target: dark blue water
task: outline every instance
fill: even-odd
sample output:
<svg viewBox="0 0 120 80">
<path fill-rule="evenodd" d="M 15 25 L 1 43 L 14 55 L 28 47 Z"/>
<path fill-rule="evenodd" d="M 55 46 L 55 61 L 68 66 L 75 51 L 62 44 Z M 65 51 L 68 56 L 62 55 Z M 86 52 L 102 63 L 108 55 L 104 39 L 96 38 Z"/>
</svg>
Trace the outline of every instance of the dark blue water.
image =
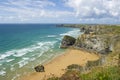
<svg viewBox="0 0 120 80">
<path fill-rule="evenodd" d="M 60 52 L 64 50 L 59 49 L 60 42 L 63 36 L 66 35 L 70 35 L 76 37 L 78 34 L 79 36 L 79 29 L 58 27 L 57 28 L 55 24 L 0 24 L 0 80 L 11 80 L 11 79 L 15 80 L 16 78 L 17 77 L 21 75 L 24 71 L 25 70 L 29 72 L 31 70 L 32 72 L 33 67 L 38 64 L 48 60 L 52 57 L 56 55 Z M 34 64 L 31 63 L 33 62 Z M 28 67 L 29 65 L 29 69 Z M 12 73 L 14 74 L 11 74 Z"/>
</svg>

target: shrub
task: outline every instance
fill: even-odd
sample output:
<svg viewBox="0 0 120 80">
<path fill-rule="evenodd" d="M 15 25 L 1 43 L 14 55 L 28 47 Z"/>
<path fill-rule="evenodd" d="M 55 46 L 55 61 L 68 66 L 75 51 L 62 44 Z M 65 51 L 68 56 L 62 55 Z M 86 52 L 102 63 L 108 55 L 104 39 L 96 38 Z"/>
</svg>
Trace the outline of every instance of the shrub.
<svg viewBox="0 0 120 80">
<path fill-rule="evenodd" d="M 72 70 L 83 71 L 83 67 L 79 65 L 75 64 L 74 64 L 67 66 L 68 71 L 69 70 Z"/>
<path fill-rule="evenodd" d="M 85 74 L 81 74 L 80 76 L 81 80 L 120 80 L 119 72 L 119 68 L 116 66 L 112 67 L 102 68 L 103 67 L 93 69 L 92 72 Z"/>
<path fill-rule="evenodd" d="M 57 77 L 52 77 L 50 78 L 46 79 L 48 80 L 59 80 L 59 78 Z"/>
</svg>

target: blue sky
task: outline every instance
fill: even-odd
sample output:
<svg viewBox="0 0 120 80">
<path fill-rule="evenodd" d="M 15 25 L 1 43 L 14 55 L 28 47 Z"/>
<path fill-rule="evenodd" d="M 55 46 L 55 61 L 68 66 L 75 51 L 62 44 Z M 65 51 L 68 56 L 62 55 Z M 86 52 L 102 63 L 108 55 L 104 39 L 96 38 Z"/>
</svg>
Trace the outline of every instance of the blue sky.
<svg viewBox="0 0 120 80">
<path fill-rule="evenodd" d="M 0 23 L 92 23 L 109 24 L 120 24 L 120 0 L 0 0 Z"/>
</svg>

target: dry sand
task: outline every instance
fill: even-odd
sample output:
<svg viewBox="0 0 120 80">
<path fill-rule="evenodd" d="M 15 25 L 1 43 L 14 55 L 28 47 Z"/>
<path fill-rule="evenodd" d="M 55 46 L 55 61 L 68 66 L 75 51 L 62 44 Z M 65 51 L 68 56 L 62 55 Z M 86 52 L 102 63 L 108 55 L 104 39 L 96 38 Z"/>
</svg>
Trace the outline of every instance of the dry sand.
<svg viewBox="0 0 120 80">
<path fill-rule="evenodd" d="M 54 75 L 59 77 L 66 72 L 65 71 L 65 70 L 68 65 L 74 64 L 78 64 L 82 66 L 85 65 L 88 60 L 92 60 L 90 61 L 95 60 L 96 60 L 100 57 L 99 56 L 93 53 L 89 53 L 85 51 L 72 49 L 70 49 L 66 51 L 65 54 L 59 56 L 55 58 L 48 63 L 44 65 L 45 67 L 45 72 L 40 73 L 38 72 L 34 72 L 30 74 L 26 75 L 20 79 L 23 80 L 44 80 L 49 77 Z"/>
</svg>

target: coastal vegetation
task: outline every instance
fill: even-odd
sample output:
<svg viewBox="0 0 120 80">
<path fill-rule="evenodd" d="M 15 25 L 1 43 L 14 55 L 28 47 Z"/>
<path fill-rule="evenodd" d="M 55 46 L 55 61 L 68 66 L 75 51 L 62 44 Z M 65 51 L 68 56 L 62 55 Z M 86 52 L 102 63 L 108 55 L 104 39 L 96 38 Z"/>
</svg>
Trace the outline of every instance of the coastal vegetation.
<svg viewBox="0 0 120 80">
<path fill-rule="evenodd" d="M 69 25 L 71 24 L 66 24 L 64 25 L 60 25 L 63 27 L 71 27 L 80 28 L 81 32 L 83 32 L 83 34 L 81 35 L 76 39 L 74 44 L 73 45 L 69 45 L 65 44 L 67 43 L 66 39 L 64 40 L 63 38 L 61 45 L 65 45 L 68 47 L 66 48 L 72 47 L 78 49 L 83 49 L 89 52 L 93 52 L 96 53 L 101 56 L 100 59 L 93 61 L 88 61 L 85 66 L 81 66 L 77 64 L 74 64 L 68 65 L 66 72 L 60 77 L 56 77 L 54 76 L 50 78 L 46 79 L 49 80 L 120 80 L 120 26 L 118 25 L 83 25 L 75 24 Z M 69 39 L 67 39 L 69 43 L 70 42 Z"/>
<path fill-rule="evenodd" d="M 103 67 L 105 68 L 101 67 L 98 67 L 91 70 L 91 72 L 82 74 L 80 72 L 76 71 L 68 71 L 59 78 L 58 77 L 54 77 L 47 79 L 50 80 L 120 80 L 119 72 L 119 68 L 115 66 L 113 67 Z"/>
</svg>

